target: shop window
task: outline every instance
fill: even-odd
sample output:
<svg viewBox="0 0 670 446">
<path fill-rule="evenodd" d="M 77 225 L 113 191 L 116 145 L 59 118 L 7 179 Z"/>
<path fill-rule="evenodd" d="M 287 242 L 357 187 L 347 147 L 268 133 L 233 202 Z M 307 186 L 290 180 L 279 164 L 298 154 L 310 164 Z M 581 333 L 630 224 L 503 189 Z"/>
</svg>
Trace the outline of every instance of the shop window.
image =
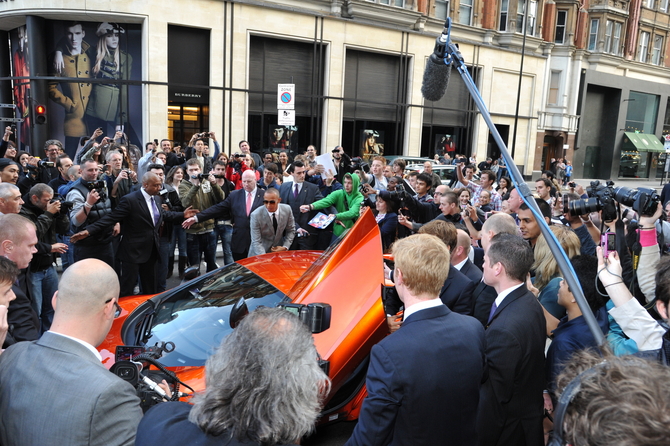
<svg viewBox="0 0 670 446">
<path fill-rule="evenodd" d="M 626 119 L 626 132 L 637 132 L 649 134 L 654 134 L 655 130 L 659 103 L 659 96 L 655 95 L 631 91 L 629 95 L 629 99 L 626 101 L 628 109 Z"/>
</svg>

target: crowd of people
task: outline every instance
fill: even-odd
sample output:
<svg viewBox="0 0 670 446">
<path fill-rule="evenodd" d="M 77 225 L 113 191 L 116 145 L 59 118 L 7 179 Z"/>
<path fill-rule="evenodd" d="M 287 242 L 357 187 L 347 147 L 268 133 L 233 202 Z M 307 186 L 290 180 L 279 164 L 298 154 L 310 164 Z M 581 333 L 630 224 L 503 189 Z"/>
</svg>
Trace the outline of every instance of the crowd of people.
<svg viewBox="0 0 670 446">
<path fill-rule="evenodd" d="M 534 197 L 523 197 L 497 161 L 479 162 L 455 154 L 454 177 L 444 185 L 427 160 L 422 169 L 410 171 L 401 157 L 389 163 L 382 155 L 351 159 L 340 145 L 331 150 L 333 170 L 317 162 L 318 149 L 311 145 L 301 154 L 279 148 L 257 155 L 244 140 L 229 154 L 221 149 L 214 132 L 195 133 L 183 151 L 169 140 L 149 142 L 140 150 L 119 133 L 108 139 L 99 131 L 82 140 L 73 161 L 56 139 L 44 143 L 44 160 L 11 149 L 9 127 L 0 146 L 0 335 L 5 352 L 0 355 L 0 444 L 45 444 L 42 432 L 28 427 L 36 415 L 30 407 L 45 371 L 35 367 L 34 376 L 21 385 L 5 378 L 30 365 L 32 356 L 54 354 L 47 367 L 69 361 L 67 355 L 79 356 L 83 363 L 71 367 L 95 376 L 96 346 L 104 339 L 118 310 L 118 297 L 164 291 L 177 257 L 180 276 L 188 265 L 204 264 L 207 272 L 218 268 L 216 252 L 220 240 L 224 265 L 254 255 L 300 249 L 324 250 L 341 238 L 369 210 L 379 224 L 382 250 L 393 254 L 395 264 L 383 268 L 395 291 L 383 300 L 390 336 L 373 348 L 368 373 L 368 394 L 349 445 L 425 444 L 544 445 L 553 429 L 568 444 L 653 444 L 665 444 L 670 436 L 667 402 L 642 395 L 668 395 L 670 260 L 665 254 L 670 243 L 670 184 L 660 196 L 650 193 L 632 202 L 618 203 L 598 186 L 584 187 L 570 181 L 569 162 L 559 160 L 534 183 Z M 138 402 L 129 388 L 106 401 L 105 380 L 90 386 L 69 423 L 61 426 L 61 444 L 132 444 L 139 423 L 138 444 L 180 444 L 192 437 L 211 445 L 223 436 L 243 444 L 289 444 L 309 432 L 328 387 L 327 379 L 307 357 L 317 357 L 310 336 L 288 315 L 265 310 L 252 313 L 207 363 L 208 389 L 192 406 L 169 402 L 153 410 L 140 422 Z M 538 220 L 543 218 L 570 261 L 589 308 L 580 304 L 564 278 Z M 251 354 L 287 367 L 281 377 L 299 377 L 311 392 L 258 378 Z M 583 312 L 592 312 L 607 342 L 599 346 L 585 319 Z M 296 398 L 292 408 L 275 410 L 278 398 Z M 599 414 L 593 402 L 612 408 L 609 417 Z M 636 383 L 627 393 L 607 390 L 628 383 Z M 89 407 L 91 395 L 99 395 L 104 404 Z M 63 274 L 59 282 L 55 256 L 60 256 Z M 304 342 L 304 348 L 283 350 L 290 343 Z M 91 423 L 84 429 L 76 420 L 83 415 Z M 231 385 L 213 386 L 214 380 L 230 380 Z M 597 417 L 600 430 L 587 428 Z M 661 383 L 644 382 L 653 373 Z M 295 424 L 281 424 L 298 413 Z"/>
</svg>

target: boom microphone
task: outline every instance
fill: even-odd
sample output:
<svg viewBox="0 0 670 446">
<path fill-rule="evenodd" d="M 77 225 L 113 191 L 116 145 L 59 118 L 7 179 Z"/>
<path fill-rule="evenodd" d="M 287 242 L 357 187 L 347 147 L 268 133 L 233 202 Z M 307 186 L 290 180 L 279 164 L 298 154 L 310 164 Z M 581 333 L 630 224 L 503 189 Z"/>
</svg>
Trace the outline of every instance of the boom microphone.
<svg viewBox="0 0 670 446">
<path fill-rule="evenodd" d="M 433 53 L 429 58 L 425 68 L 421 90 L 423 97 L 429 101 L 437 101 L 441 99 L 446 92 L 452 64 L 445 61 L 446 53 L 446 44 L 449 38 L 449 29 L 450 25 L 448 18 L 441 35 L 437 38 Z"/>
</svg>

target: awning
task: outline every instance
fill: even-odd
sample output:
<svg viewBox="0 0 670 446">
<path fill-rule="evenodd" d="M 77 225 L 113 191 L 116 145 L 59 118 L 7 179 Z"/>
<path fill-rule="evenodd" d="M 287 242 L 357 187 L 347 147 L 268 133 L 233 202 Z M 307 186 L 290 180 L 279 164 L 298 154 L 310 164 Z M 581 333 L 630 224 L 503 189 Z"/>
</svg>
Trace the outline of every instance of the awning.
<svg viewBox="0 0 670 446">
<path fill-rule="evenodd" d="M 652 134 L 648 134 L 631 132 L 624 132 L 623 147 L 624 149 L 629 148 L 634 148 L 642 152 L 656 152 L 665 153 L 664 145 L 660 142 L 659 138 Z M 632 147 L 626 147 L 631 145 Z"/>
</svg>

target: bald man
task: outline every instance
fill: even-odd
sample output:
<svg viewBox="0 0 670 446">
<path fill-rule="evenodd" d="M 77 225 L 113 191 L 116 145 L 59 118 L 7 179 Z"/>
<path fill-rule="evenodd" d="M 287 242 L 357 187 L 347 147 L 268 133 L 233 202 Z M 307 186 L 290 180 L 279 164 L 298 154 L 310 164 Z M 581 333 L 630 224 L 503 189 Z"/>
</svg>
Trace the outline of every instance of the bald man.
<svg viewBox="0 0 670 446">
<path fill-rule="evenodd" d="M 240 260 L 247 257 L 251 243 L 250 223 L 251 213 L 263 205 L 264 190 L 258 189 L 255 175 L 253 170 L 248 170 L 242 173 L 243 188 L 234 191 L 222 202 L 208 208 L 195 216 L 184 221 L 183 227 L 187 229 L 197 223 L 213 219 L 233 220 L 233 231 L 231 247 L 234 261 Z"/>
<path fill-rule="evenodd" d="M 96 348 L 106 337 L 118 312 L 119 283 L 115 271 L 105 263 L 96 259 L 87 259 L 73 264 L 64 272 L 52 302 L 55 312 L 52 327 L 38 341 L 22 342 L 12 346 L 0 355 L 0 441 L 4 446 L 61 445 L 132 445 L 142 412 L 134 389 L 130 384 L 111 373 L 101 364 L 101 357 Z"/>
<path fill-rule="evenodd" d="M 476 284 L 480 282 L 482 277 L 482 271 L 476 266 L 472 262 L 469 258 L 469 254 L 471 249 L 471 238 L 463 229 L 457 229 L 457 241 L 455 249 L 452 251 L 451 260 L 451 265 L 465 275 Z"/>
<path fill-rule="evenodd" d="M 73 235 L 70 240 L 75 243 L 91 235 L 94 236 L 113 226 L 117 223 L 121 223 L 122 237 L 117 256 L 122 261 L 121 280 L 121 296 L 132 295 L 139 275 L 142 294 L 155 294 L 157 290 L 157 281 L 156 270 L 160 261 L 159 250 L 160 239 L 159 232 L 164 220 L 180 223 L 185 218 L 196 214 L 189 206 L 183 213 L 163 210 L 163 203 L 159 193 L 162 187 L 162 181 L 155 173 L 147 172 L 142 179 L 142 188 L 122 197 L 118 205 L 112 212 L 90 226 L 85 230 Z"/>
</svg>

